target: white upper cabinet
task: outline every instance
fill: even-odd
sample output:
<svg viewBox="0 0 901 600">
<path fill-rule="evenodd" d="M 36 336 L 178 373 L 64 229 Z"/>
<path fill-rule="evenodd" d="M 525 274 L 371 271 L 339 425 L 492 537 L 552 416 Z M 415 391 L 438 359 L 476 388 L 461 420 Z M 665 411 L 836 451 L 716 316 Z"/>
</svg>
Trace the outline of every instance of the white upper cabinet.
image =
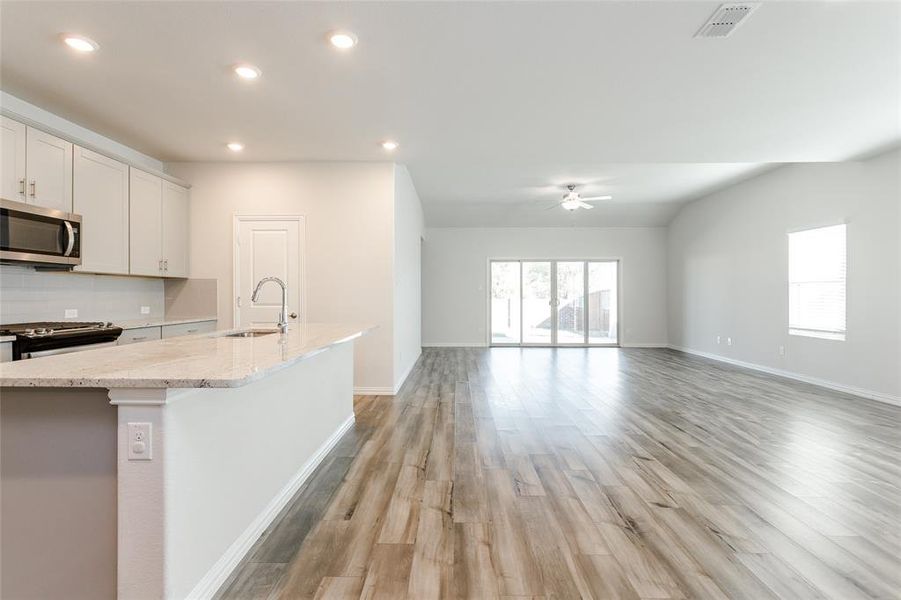
<svg viewBox="0 0 901 600">
<path fill-rule="evenodd" d="M 170 277 L 187 277 L 188 265 L 188 190 L 178 185 L 134 168 L 130 168 L 130 274 Z"/>
<path fill-rule="evenodd" d="M 26 202 L 40 206 L 60 210 L 68 213 L 72 212 L 73 150 L 72 143 L 36 129 L 27 126 L 26 143 Z"/>
<path fill-rule="evenodd" d="M 130 263 L 130 274 L 158 276 L 163 275 L 162 262 L 162 179 L 158 177 L 134 168 L 130 168 L 130 225 L 129 229 Z"/>
<path fill-rule="evenodd" d="M 129 274 L 129 170 L 128 165 L 75 145 L 74 159 L 73 212 L 82 215 L 81 235 L 82 243 L 81 254 L 83 263 L 75 270 L 96 273 Z"/>
<path fill-rule="evenodd" d="M 178 185 L 168 181 L 163 181 L 162 212 L 162 252 L 164 275 L 171 277 L 187 277 L 188 271 L 188 221 L 189 217 L 188 190 Z"/>
<path fill-rule="evenodd" d="M 15 201 L 26 202 L 26 125 L 5 117 L 0 117 L 0 198 Z"/>
</svg>

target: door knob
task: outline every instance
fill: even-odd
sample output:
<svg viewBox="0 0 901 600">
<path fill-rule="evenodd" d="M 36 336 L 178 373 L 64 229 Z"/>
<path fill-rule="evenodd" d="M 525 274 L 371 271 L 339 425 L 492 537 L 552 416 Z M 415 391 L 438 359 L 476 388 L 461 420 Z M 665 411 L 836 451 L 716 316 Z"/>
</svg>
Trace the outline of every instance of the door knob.
<svg viewBox="0 0 901 600">
<path fill-rule="evenodd" d="M 289 316 L 290 318 L 295 319 L 297 318 L 297 313 L 293 312 L 289 314 Z"/>
</svg>

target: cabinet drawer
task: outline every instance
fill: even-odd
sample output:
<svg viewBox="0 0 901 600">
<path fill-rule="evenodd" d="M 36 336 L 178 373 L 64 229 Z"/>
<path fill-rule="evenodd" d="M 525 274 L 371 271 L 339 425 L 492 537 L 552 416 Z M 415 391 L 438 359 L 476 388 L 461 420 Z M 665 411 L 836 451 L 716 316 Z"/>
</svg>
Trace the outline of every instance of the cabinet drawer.
<svg viewBox="0 0 901 600">
<path fill-rule="evenodd" d="M 171 325 L 162 326 L 162 338 L 168 338 L 216 331 L 216 321 L 204 321 L 200 322 Z"/>
<path fill-rule="evenodd" d="M 124 345 L 148 341 L 161 339 L 161 327 L 144 327 L 146 328 L 131 329 L 123 331 L 122 335 L 118 339 L 118 345 Z"/>
</svg>

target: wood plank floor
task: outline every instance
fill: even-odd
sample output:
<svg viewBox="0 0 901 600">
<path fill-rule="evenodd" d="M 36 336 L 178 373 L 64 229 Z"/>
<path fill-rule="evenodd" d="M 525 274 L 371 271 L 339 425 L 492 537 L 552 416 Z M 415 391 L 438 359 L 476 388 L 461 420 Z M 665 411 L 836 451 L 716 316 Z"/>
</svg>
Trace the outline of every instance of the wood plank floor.
<svg viewBox="0 0 901 600">
<path fill-rule="evenodd" d="M 901 598 L 901 409 L 663 349 L 496 349 L 426 349 L 398 397 L 358 397 L 355 426 L 246 557 L 218 595 L 221 599 L 304 598 L 752 598 Z"/>
</svg>

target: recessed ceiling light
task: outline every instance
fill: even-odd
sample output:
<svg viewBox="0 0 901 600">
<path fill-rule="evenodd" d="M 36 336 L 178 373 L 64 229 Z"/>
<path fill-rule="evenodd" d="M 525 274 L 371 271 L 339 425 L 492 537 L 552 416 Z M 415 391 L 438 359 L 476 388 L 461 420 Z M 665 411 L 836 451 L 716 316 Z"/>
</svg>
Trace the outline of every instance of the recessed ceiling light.
<svg viewBox="0 0 901 600">
<path fill-rule="evenodd" d="M 86 37 L 74 34 L 62 34 L 61 38 L 66 45 L 72 49 L 84 53 L 88 53 L 96 51 L 99 47 L 97 43 Z"/>
<path fill-rule="evenodd" d="M 247 64 L 237 64 L 233 69 L 236 75 L 242 79 L 250 81 L 254 80 L 260 77 L 261 73 L 260 69 L 253 65 Z"/>
<path fill-rule="evenodd" d="M 227 148 L 233 152 L 239 152 L 243 150 L 245 146 L 241 143 L 237 142 L 231 142 L 227 144 Z"/>
<path fill-rule="evenodd" d="M 396 142 L 391 140 L 386 140 L 381 144 L 384 149 L 388 151 L 391 151 L 396 150 L 399 144 Z"/>
<path fill-rule="evenodd" d="M 330 33 L 328 37 L 330 43 L 335 47 L 342 50 L 354 47 L 357 43 L 357 37 L 352 32 L 346 31 L 336 31 Z"/>
</svg>

